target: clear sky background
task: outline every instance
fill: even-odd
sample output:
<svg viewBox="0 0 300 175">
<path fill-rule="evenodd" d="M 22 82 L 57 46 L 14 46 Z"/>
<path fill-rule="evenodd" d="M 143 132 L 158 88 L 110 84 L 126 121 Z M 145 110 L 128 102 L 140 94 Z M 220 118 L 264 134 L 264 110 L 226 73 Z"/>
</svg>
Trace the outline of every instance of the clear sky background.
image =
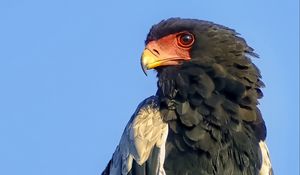
<svg viewBox="0 0 300 175">
<path fill-rule="evenodd" d="M 265 96 L 261 101 L 260 107 L 268 128 L 268 143 L 274 168 L 276 175 L 299 175 L 299 2 L 295 0 L 244 0 L 212 1 L 191 0 L 183 1 L 167 0 L 137 1 L 63 0 L 0 0 L 0 175 L 98 175 L 106 165 L 118 143 L 124 127 L 137 106 L 143 99 L 155 93 L 156 89 L 156 80 L 154 72 L 146 78 L 140 68 L 139 61 L 146 35 L 152 25 L 163 19 L 171 17 L 180 17 L 195 18 L 213 21 L 235 29 L 244 37 L 260 56 L 255 62 L 261 70 L 266 87 L 263 91 Z"/>
</svg>

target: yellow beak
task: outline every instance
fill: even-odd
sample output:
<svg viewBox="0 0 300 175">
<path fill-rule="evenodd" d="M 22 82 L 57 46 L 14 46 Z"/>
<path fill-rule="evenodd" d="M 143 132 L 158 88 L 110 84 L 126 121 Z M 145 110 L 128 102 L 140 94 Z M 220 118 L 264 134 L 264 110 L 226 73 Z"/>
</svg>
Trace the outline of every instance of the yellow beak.
<svg viewBox="0 0 300 175">
<path fill-rule="evenodd" d="M 146 48 L 143 52 L 141 58 L 141 65 L 144 72 L 144 74 L 146 70 L 152 69 L 161 65 L 162 62 L 158 56 L 153 53 L 148 49 Z"/>
</svg>

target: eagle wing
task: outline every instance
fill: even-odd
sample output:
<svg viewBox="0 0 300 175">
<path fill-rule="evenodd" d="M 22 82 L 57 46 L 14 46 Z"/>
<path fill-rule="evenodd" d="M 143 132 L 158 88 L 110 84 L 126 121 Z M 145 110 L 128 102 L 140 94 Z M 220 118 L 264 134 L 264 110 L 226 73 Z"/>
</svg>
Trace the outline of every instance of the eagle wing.
<svg viewBox="0 0 300 175">
<path fill-rule="evenodd" d="M 167 136 L 168 131 L 168 127 L 167 123 L 163 122 L 159 110 L 158 100 L 156 96 L 151 96 L 140 103 L 135 112 L 132 116 L 125 129 L 122 135 L 120 142 L 115 151 L 112 158 L 102 175 L 130 175 L 137 174 L 141 175 L 146 174 L 164 175 L 165 173 L 163 169 L 163 166 L 165 154 L 165 144 Z"/>
</svg>

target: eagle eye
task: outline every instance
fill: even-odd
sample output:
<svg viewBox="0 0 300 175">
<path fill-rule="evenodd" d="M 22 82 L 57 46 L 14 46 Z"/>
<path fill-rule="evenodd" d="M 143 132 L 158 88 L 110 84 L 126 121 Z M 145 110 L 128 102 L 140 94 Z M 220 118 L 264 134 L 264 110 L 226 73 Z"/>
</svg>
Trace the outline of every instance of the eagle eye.
<svg viewBox="0 0 300 175">
<path fill-rule="evenodd" d="M 190 47 L 194 42 L 194 37 L 191 33 L 185 32 L 181 33 L 177 36 L 177 42 L 179 46 L 186 48 Z"/>
</svg>

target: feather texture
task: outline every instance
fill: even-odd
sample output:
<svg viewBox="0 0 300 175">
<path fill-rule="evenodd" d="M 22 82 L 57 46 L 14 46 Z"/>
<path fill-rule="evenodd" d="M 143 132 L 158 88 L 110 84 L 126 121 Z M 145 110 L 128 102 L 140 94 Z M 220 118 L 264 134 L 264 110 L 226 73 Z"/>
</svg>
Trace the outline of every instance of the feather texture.
<svg viewBox="0 0 300 175">
<path fill-rule="evenodd" d="M 192 60 L 188 62 L 184 62 L 179 66 L 173 66 L 158 68 L 158 93 L 163 119 L 169 123 L 170 128 L 167 140 L 165 167 L 166 174 L 175 175 L 188 174 L 192 175 L 197 174 L 219 175 L 223 174 L 250 175 L 258 175 L 263 164 L 264 158 L 264 150 L 261 149 L 259 142 L 266 139 L 266 128 L 258 108 L 257 109 L 258 99 L 262 97 L 262 93 L 260 89 L 263 85 L 260 79 L 260 73 L 256 66 L 251 62 L 251 57 L 257 56 L 244 40 L 234 30 L 210 22 L 197 20 L 173 18 L 162 22 L 153 27 L 148 36 L 146 43 L 152 40 L 157 39 L 167 34 L 183 31 L 188 31 L 194 34 L 196 41 L 191 51 Z"/>
<path fill-rule="evenodd" d="M 164 161 L 165 143 L 168 131 L 168 127 L 166 123 L 163 122 L 159 111 L 159 105 L 158 107 L 157 97 L 153 96 L 143 101 L 138 107 L 131 119 L 127 125 L 121 138 L 120 142 L 115 151 L 109 166 L 102 174 L 113 175 L 126 175 L 132 173 L 132 171 L 141 172 L 137 174 L 143 174 L 164 175 L 163 165 Z M 145 165 L 150 166 L 148 169 Z"/>
<path fill-rule="evenodd" d="M 260 141 L 260 143 L 259 143 L 262 154 L 263 160 L 259 175 L 272 175 L 274 174 L 273 171 L 270 158 L 269 151 L 267 146 L 265 142 L 264 141 Z"/>
</svg>

